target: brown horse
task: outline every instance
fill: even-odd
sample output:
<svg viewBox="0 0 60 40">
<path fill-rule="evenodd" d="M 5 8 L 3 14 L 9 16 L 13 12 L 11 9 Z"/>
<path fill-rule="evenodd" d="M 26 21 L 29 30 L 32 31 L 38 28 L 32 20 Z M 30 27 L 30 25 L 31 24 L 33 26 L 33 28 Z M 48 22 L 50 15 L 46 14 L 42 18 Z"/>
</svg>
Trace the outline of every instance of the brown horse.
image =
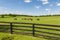
<svg viewBox="0 0 60 40">
<path fill-rule="evenodd" d="M 31 20 L 32 22 L 32 18 L 22 18 L 22 20 Z"/>
</svg>

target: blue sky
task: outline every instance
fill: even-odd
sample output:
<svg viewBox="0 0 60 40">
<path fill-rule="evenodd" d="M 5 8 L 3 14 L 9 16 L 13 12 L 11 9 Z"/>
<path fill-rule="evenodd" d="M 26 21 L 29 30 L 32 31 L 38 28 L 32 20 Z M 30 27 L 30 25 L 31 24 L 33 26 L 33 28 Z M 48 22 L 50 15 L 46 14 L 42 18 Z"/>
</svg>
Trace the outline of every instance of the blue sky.
<svg viewBox="0 0 60 40">
<path fill-rule="evenodd" d="M 47 15 L 52 14 L 50 15 L 56 14 L 60 14 L 60 0 L 0 0 L 0 14 L 10 14 L 8 13 L 16 14 L 29 15 Z"/>
</svg>

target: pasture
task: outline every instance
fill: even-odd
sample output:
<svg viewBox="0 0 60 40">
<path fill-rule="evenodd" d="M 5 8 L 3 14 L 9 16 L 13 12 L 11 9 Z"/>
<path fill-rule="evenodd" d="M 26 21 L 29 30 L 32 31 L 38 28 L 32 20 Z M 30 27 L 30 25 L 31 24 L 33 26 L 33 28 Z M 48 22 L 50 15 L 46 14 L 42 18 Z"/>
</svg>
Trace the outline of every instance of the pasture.
<svg viewBox="0 0 60 40">
<path fill-rule="evenodd" d="M 50 16 L 46 17 L 48 16 L 44 17 L 38 17 L 40 16 L 36 17 L 33 16 L 33 17 L 19 16 L 14 17 L 10 16 L 4 16 L 4 18 L 1 18 L 0 16 L 0 21 L 5 22 L 24 22 L 29 23 L 33 23 L 46 24 L 55 24 L 60 25 L 60 16 Z M 17 18 L 17 20 L 14 19 Z M 29 19 L 31 18 L 32 20 Z M 39 19 L 39 20 L 38 21 L 38 19 Z"/>
<path fill-rule="evenodd" d="M 0 22 L 24 22 L 24 23 L 35 23 L 35 24 L 53 24 L 53 25 L 60 25 L 60 16 L 49 16 L 48 17 L 46 16 L 46 17 L 35 17 L 35 16 L 31 17 L 29 16 L 28 18 L 27 16 L 16 16 L 16 17 L 12 17 L 12 16 L 4 16 L 4 18 L 3 18 L 0 16 Z M 52 27 L 52 26 L 38 26 L 38 25 L 35 25 L 36 27 L 40 27 L 40 29 L 35 28 L 35 30 L 40 30 L 41 32 L 36 32 L 36 34 L 44 34 L 44 35 L 48 35 L 48 36 L 54 36 L 54 37 L 57 37 L 60 38 L 60 31 L 57 31 L 57 30 L 60 30 L 60 27 Z M 23 26 L 27 26 L 27 25 L 24 24 L 14 24 L 15 26 L 14 26 L 15 28 L 19 28 L 20 27 L 21 29 L 27 29 L 27 30 L 31 30 L 31 28 L 25 28 L 25 27 L 24 28 L 19 26 L 21 26 L 23 25 Z M 21 30 L 13 30 L 18 32 L 24 32 L 24 30 L 22 31 Z M 3 27 L 1 27 L 1 29 L 5 29 L 4 26 Z M 57 29 L 57 30 L 51 30 L 51 29 Z M 43 40 L 44 38 L 42 39 L 39 38 L 40 40 Z M 28 26 L 31 26 L 31 25 L 28 25 Z M 55 33 L 55 34 L 52 34 L 52 33 Z M 31 40 L 34 40 L 34 39 L 31 39 Z M 46 39 L 46 40 L 49 40 L 49 39 Z M 46 29 L 47 27 L 48 29 Z M 58 36 L 57 34 L 59 34 Z M 54 38 L 53 40 L 55 40 Z M 50 33 L 48 34 L 48 33 Z M 37 39 L 37 40 L 39 40 Z M 1 23 L 0 23 L 1 24 Z M 45 29 L 44 29 L 45 28 Z M 47 34 L 46 34 L 47 33 Z M 55 35 L 56 34 L 56 35 Z M 28 38 L 28 37 L 27 37 Z M 27 39 L 26 39 L 27 40 Z"/>
</svg>

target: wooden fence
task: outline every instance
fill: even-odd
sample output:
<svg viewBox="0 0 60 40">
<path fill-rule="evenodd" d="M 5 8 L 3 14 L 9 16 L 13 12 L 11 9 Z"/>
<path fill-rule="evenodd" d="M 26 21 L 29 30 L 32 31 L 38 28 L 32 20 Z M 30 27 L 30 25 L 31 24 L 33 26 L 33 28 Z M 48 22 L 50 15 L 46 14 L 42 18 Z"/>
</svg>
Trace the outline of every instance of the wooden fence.
<svg viewBox="0 0 60 40">
<path fill-rule="evenodd" d="M 46 38 L 55 38 L 60 39 L 60 28 L 59 30 L 60 26 L 60 25 L 56 25 L 46 24 L 41 24 L 29 23 L 25 23 L 13 22 L 0 22 L 0 31 L 3 32 L 8 32 L 12 34 L 16 33 L 19 34 L 23 34 L 27 35 L 30 34 L 28 35 L 38 36 Z M 42 31 L 42 29 L 43 29 L 43 30 Z M 18 30 L 18 31 L 17 32 L 17 30 Z M 45 31 L 46 30 L 48 31 Z M 23 33 L 23 31 L 24 31 L 24 32 Z M 28 32 L 25 32 L 26 31 Z M 52 32 L 49 32 L 50 31 Z M 54 32 L 55 31 L 57 32 Z M 37 33 L 36 34 L 36 32 L 37 32 Z"/>
</svg>

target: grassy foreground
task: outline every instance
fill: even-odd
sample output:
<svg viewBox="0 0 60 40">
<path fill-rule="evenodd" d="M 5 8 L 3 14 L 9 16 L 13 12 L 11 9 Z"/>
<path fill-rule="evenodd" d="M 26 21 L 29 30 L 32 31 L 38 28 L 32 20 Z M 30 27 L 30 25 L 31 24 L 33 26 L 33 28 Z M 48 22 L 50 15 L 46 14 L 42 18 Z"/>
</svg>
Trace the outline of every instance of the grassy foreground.
<svg viewBox="0 0 60 40">
<path fill-rule="evenodd" d="M 1 33 L 0 31 L 0 40 L 46 40 L 46 39 L 35 37 L 23 35 L 13 34 L 12 35 L 8 33 Z"/>
</svg>

